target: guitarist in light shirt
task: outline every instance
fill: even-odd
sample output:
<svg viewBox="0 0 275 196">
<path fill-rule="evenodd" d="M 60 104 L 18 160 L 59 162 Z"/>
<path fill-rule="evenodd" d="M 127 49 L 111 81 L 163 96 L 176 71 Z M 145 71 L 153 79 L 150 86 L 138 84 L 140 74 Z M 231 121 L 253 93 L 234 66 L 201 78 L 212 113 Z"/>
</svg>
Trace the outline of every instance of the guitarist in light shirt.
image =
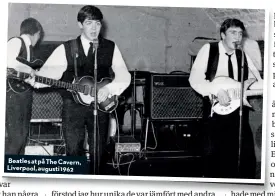
<svg viewBox="0 0 275 196">
<path fill-rule="evenodd" d="M 78 77 L 87 76 L 94 76 L 94 59 L 95 51 L 90 43 L 93 43 L 95 39 L 98 39 L 97 59 L 98 67 L 98 81 L 104 78 L 114 76 L 113 81 L 102 88 L 99 89 L 98 94 L 98 101 L 101 102 L 114 95 L 119 95 L 130 85 L 131 76 L 127 68 L 117 45 L 113 42 L 102 37 L 101 33 L 103 16 L 101 10 L 94 6 L 89 5 L 82 7 L 78 14 L 77 19 L 78 25 L 82 33 L 74 40 L 70 40 L 58 46 L 47 60 L 43 66 L 36 74 L 37 75 L 73 83 L 76 73 Z M 92 168 L 94 157 L 93 148 L 93 136 L 94 132 L 93 125 L 93 104 L 87 107 L 75 102 L 71 93 L 65 90 L 61 93 L 63 100 L 63 106 L 62 117 L 63 127 L 66 143 L 66 151 L 68 156 L 80 156 L 84 155 L 83 144 L 85 133 L 85 126 L 86 126 L 88 133 L 89 150 Z M 99 146 L 100 152 L 97 158 L 101 159 L 103 155 L 103 149 L 106 143 L 109 120 L 109 114 L 99 111 L 98 110 Z M 43 84 L 31 82 L 35 88 L 47 87 Z M 74 58 L 75 52 L 71 52 L 76 49 L 77 53 L 75 60 Z M 71 47 L 74 42 L 77 47 Z M 74 59 L 77 63 L 76 70 L 74 61 Z M 96 172 L 91 169 L 91 173 Z"/>
<path fill-rule="evenodd" d="M 5 154 L 24 154 L 24 151 L 28 134 L 32 110 L 32 88 L 30 88 L 29 84 L 13 79 L 8 78 L 7 81 L 6 108 L 6 131 Z M 34 68 L 31 63 L 33 58 L 33 52 L 32 47 L 36 45 L 43 38 L 44 32 L 42 26 L 36 19 L 32 18 L 27 18 L 21 23 L 20 28 L 20 36 L 9 39 L 7 46 L 7 67 L 15 69 L 17 71 L 28 73 L 34 72 Z M 23 62 L 18 59 L 23 59 L 25 63 L 21 63 Z"/>
<path fill-rule="evenodd" d="M 227 84 L 215 84 L 215 79 L 220 76 L 225 77 L 229 77 L 240 84 L 241 78 L 241 68 L 242 58 L 241 51 L 236 48 L 242 42 L 243 36 L 246 32 L 244 25 L 239 19 L 226 19 L 222 24 L 220 30 L 221 41 L 219 42 L 205 44 L 200 50 L 192 67 L 189 80 L 191 87 L 205 98 L 205 102 L 208 128 L 206 129 L 204 160 L 204 173 L 205 177 L 240 178 L 255 178 L 255 166 L 256 162 L 254 149 L 253 136 L 249 125 L 248 116 L 248 107 L 243 107 L 243 134 L 241 158 L 241 165 L 238 169 L 239 134 L 239 108 L 228 115 L 220 115 L 215 113 L 211 116 L 211 107 L 209 98 L 216 97 L 220 105 L 225 107 L 230 105 L 232 97 L 228 93 L 233 89 L 227 89 Z M 249 57 L 250 56 L 244 55 L 244 87 L 257 88 L 262 89 L 262 79 L 258 71 Z M 239 89 L 235 89 L 235 94 L 240 94 Z M 253 81 L 254 83 L 250 85 Z"/>
</svg>

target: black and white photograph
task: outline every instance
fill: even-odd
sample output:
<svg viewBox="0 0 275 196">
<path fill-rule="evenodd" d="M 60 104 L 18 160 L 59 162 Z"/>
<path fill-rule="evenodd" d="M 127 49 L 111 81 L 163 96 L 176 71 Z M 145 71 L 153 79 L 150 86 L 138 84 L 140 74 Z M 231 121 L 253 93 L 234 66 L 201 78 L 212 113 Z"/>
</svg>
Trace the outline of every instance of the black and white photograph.
<svg viewBox="0 0 275 196">
<path fill-rule="evenodd" d="M 52 176 L 64 174 L 68 177 L 77 175 L 92 178 L 96 176 L 115 176 L 119 178 L 130 179 L 137 177 L 148 180 L 152 178 L 161 180 L 251 183 L 263 183 L 265 167 L 264 155 L 265 127 L 263 122 L 265 69 L 266 65 L 266 9 L 178 7 L 119 6 L 84 4 L 9 3 L 8 16 L 5 139 L 5 149 L 4 172 L 6 176 L 18 176 L 22 174 Z"/>
</svg>

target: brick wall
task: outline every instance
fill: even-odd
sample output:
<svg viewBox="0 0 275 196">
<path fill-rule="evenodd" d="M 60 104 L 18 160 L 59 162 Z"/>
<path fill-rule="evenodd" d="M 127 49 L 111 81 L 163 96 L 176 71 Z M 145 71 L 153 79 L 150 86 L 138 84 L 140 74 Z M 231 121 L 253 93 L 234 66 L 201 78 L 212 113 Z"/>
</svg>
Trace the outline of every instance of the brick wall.
<svg viewBox="0 0 275 196">
<path fill-rule="evenodd" d="M 202 9 L 172 8 L 128 7 L 124 6 L 118 7 L 98 6 L 104 14 L 105 23 L 104 27 L 106 37 L 116 41 L 130 70 L 131 69 L 147 70 L 159 72 L 169 72 L 175 70 L 180 70 L 189 71 L 190 62 L 190 58 L 187 51 L 188 44 L 197 36 L 212 36 L 216 34 L 215 29 L 215 24 L 210 20 Z M 22 20 L 30 16 L 38 19 L 42 24 L 45 30 L 45 41 L 64 41 L 73 38 L 80 33 L 76 20 L 77 13 L 83 5 L 62 5 L 40 4 L 10 4 L 10 11 L 9 26 L 9 37 L 16 36 L 19 32 L 19 26 Z"/>
<path fill-rule="evenodd" d="M 264 35 L 263 29 L 264 25 L 264 10 L 233 9 L 199 8 L 141 7 L 113 6 L 97 6 L 103 11 L 105 22 L 104 28 L 106 37 L 114 40 L 118 45 L 129 68 L 130 69 L 148 70 L 159 72 L 170 72 L 176 70 L 181 70 L 187 72 L 190 70 L 190 57 L 188 54 L 188 45 L 194 38 L 198 36 L 219 38 L 218 30 L 221 22 L 229 17 L 235 17 L 243 20 L 246 25 L 252 39 L 263 39 Z M 8 38 L 18 34 L 21 21 L 30 16 L 38 19 L 42 24 L 46 32 L 45 41 L 63 41 L 76 37 L 80 32 L 77 24 L 76 17 L 77 13 L 83 5 L 71 5 L 33 4 L 10 4 Z"/>
<path fill-rule="evenodd" d="M 204 9 L 210 19 L 216 24 L 217 29 L 218 31 L 219 27 L 224 20 L 228 18 L 232 18 L 233 17 L 239 19 L 244 22 L 245 26 L 247 29 L 250 37 L 253 39 L 259 40 L 264 39 L 264 30 L 263 30 L 265 26 L 265 10 L 263 9 L 228 9 L 214 8 L 210 8 L 208 9 Z"/>
</svg>

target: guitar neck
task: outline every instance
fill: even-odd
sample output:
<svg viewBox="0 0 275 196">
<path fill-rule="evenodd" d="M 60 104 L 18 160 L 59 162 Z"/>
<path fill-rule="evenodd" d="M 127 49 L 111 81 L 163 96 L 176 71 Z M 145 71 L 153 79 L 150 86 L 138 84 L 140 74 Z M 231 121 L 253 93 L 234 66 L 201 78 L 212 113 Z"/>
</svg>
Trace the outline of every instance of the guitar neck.
<svg viewBox="0 0 275 196">
<path fill-rule="evenodd" d="M 81 85 L 77 84 L 73 84 L 71 83 L 65 82 L 58 80 L 53 79 L 40 76 L 35 76 L 35 81 L 43 84 L 47 84 L 48 85 L 57 87 L 66 89 L 71 90 L 78 92 L 84 93 L 85 91 L 85 87 Z"/>
<path fill-rule="evenodd" d="M 85 86 L 84 86 L 77 84 L 73 84 L 66 82 L 62 82 L 64 81 L 57 80 L 36 75 L 35 78 L 35 82 L 37 82 L 60 88 L 62 88 L 75 91 L 78 92 L 85 93 Z M 30 74 L 22 72 L 17 72 L 16 77 L 20 79 L 21 80 L 28 79 L 26 78 L 30 77 Z"/>
</svg>

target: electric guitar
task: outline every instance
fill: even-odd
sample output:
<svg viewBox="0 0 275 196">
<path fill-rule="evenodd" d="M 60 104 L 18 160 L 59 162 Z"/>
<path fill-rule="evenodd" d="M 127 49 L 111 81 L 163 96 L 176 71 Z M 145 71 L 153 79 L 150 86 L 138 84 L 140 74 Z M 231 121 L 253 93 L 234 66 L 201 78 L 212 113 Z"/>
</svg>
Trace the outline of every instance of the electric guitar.
<svg viewBox="0 0 275 196">
<path fill-rule="evenodd" d="M 94 103 L 94 84 L 93 77 L 89 76 L 84 76 L 77 80 L 72 83 L 65 82 L 58 80 L 53 79 L 40 76 L 35 76 L 35 81 L 44 84 L 52 86 L 66 89 L 72 93 L 74 100 L 78 103 L 86 106 L 90 106 L 93 101 Z M 115 110 L 118 104 L 118 98 L 115 94 L 114 96 L 108 98 L 104 101 L 97 104 L 100 111 L 110 113 Z M 22 72 L 19 72 L 11 68 L 7 68 L 7 77 L 10 78 L 21 80 L 27 79 L 30 75 L 30 74 Z M 108 84 L 112 81 L 110 78 L 104 78 L 99 82 L 97 84 L 97 91 L 101 88 Z"/>
<path fill-rule="evenodd" d="M 8 86 L 13 92 L 18 93 L 22 93 L 28 91 L 31 87 L 30 85 L 21 80 L 16 80 L 8 78 L 7 82 Z M 32 69 L 36 70 L 41 68 L 44 63 L 42 60 L 38 59 L 35 60 L 30 62 L 25 59 L 21 57 L 17 57 L 16 59 L 20 62 L 31 67 Z"/>
<path fill-rule="evenodd" d="M 219 103 L 217 97 L 212 97 L 213 99 L 212 108 L 213 112 L 214 112 L 221 115 L 226 115 L 231 113 L 240 107 L 240 95 L 241 83 L 231 78 L 223 76 L 219 76 L 221 77 L 216 77 L 211 83 L 213 87 L 214 88 L 218 90 L 221 89 L 227 89 L 227 92 L 231 100 L 228 106 L 224 106 Z M 252 90 L 248 90 L 248 88 L 255 82 L 254 78 L 253 80 L 249 79 L 251 80 L 247 80 L 244 84 L 243 105 L 250 107 L 252 107 L 249 103 L 247 99 L 248 96 L 255 96 L 264 94 L 262 89 Z"/>
<path fill-rule="evenodd" d="M 44 62 L 42 60 L 38 59 L 36 59 L 32 61 L 28 61 L 24 58 L 19 56 L 15 59 L 22 63 L 29 66 L 30 67 L 35 70 L 37 70 L 41 68 L 43 66 Z"/>
</svg>

